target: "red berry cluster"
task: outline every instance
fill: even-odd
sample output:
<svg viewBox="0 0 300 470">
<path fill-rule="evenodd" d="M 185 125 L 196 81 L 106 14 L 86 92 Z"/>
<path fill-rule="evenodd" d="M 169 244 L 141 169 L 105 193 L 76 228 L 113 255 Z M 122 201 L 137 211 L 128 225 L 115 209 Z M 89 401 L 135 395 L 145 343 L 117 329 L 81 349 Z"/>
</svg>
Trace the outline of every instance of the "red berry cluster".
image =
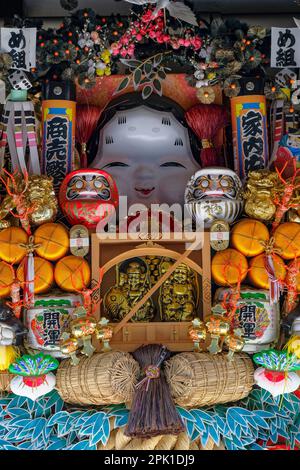
<svg viewBox="0 0 300 470">
<path fill-rule="evenodd" d="M 175 50 L 181 47 L 190 47 L 195 50 L 199 50 L 202 45 L 202 41 L 200 37 L 195 35 L 193 31 L 189 28 L 185 30 L 184 37 L 179 38 L 176 36 L 172 36 L 165 31 L 164 15 L 163 10 L 158 12 L 157 16 L 153 16 L 153 9 L 149 9 L 143 13 L 139 19 L 131 23 L 128 29 L 120 39 L 111 46 L 113 56 L 130 57 L 134 55 L 136 44 L 142 42 L 144 38 L 151 39 L 159 44 L 168 44 Z"/>
</svg>

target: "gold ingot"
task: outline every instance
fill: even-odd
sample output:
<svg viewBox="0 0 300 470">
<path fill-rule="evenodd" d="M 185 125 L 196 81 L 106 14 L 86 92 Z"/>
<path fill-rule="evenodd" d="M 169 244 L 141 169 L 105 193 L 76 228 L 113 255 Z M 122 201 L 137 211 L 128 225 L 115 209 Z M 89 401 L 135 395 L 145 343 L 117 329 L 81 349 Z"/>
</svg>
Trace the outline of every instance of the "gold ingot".
<svg viewBox="0 0 300 470">
<path fill-rule="evenodd" d="M 233 248 L 234 248 L 244 255 L 248 257 L 252 257 L 260 254 L 264 252 L 264 243 L 268 242 L 270 238 L 268 228 L 261 222 L 257 220 L 253 219 L 243 219 L 234 225 L 231 232 L 231 243 Z"/>
<path fill-rule="evenodd" d="M 26 232 L 22 228 L 18 227 L 10 227 L 0 231 L 0 258 L 5 261 L 9 263 L 16 264 L 20 263 L 26 254 L 26 249 L 23 245 L 27 244 L 28 240 L 28 236 Z"/>
<path fill-rule="evenodd" d="M 72 335 L 76 338 L 82 338 L 85 336 L 89 336 L 93 334 L 95 332 L 97 324 L 96 320 L 92 318 L 84 317 L 83 318 L 79 318 L 71 322 L 71 331 Z"/>
<path fill-rule="evenodd" d="M 48 261 L 44 259 L 38 257 L 34 257 L 34 294 L 44 293 L 48 291 L 52 286 L 54 279 L 54 272 L 52 264 Z M 17 277 L 22 285 L 25 281 L 24 276 L 24 263 L 21 263 L 17 270 Z"/>
<path fill-rule="evenodd" d="M 14 281 L 14 277 L 15 277 L 13 268 L 10 265 L 3 261 L 1 261 L 0 264 L 0 298 L 4 298 L 10 296 L 11 288 L 12 284 Z"/>
<path fill-rule="evenodd" d="M 269 276 L 265 267 L 265 255 L 261 254 L 251 259 L 249 263 L 249 270 L 248 279 L 251 284 L 255 287 L 262 289 L 269 289 L 270 279 L 269 281 Z M 284 262 L 278 255 L 274 254 L 272 255 L 275 273 L 276 278 L 280 281 L 284 281 L 286 274 L 286 270 Z"/>
<path fill-rule="evenodd" d="M 245 278 L 247 274 L 248 267 L 248 263 L 246 257 L 241 253 L 234 249 L 229 248 L 223 251 L 217 252 L 214 256 L 212 260 L 212 278 L 218 285 L 223 286 L 231 286 L 236 284 L 240 281 L 242 282 Z"/>
<path fill-rule="evenodd" d="M 69 355 L 77 351 L 78 347 L 79 347 L 78 342 L 76 338 L 68 338 L 60 344 L 60 349 L 63 354 L 68 355 Z"/>
<path fill-rule="evenodd" d="M 58 286 L 62 289 L 66 291 L 72 292 L 81 291 L 89 285 L 90 281 L 90 267 L 86 260 L 80 257 L 72 255 L 65 257 L 58 261 L 55 267 L 54 274 L 55 280 Z"/>
<path fill-rule="evenodd" d="M 295 222 L 287 222 L 278 226 L 274 233 L 274 247 L 280 250 L 280 254 L 282 258 L 288 260 L 293 259 L 300 256 L 300 225 Z"/>
<path fill-rule="evenodd" d="M 228 321 L 225 317 L 218 315 L 213 315 L 209 317 L 209 320 L 206 324 L 207 329 L 210 334 L 221 336 L 225 336 L 229 333 L 230 325 Z"/>
<path fill-rule="evenodd" d="M 67 229 L 63 225 L 56 223 L 46 223 L 37 228 L 34 234 L 34 238 L 35 244 L 40 245 L 35 249 L 37 255 L 41 257 L 51 261 L 55 261 L 65 256 L 68 251 L 69 247 L 69 235 Z"/>
</svg>

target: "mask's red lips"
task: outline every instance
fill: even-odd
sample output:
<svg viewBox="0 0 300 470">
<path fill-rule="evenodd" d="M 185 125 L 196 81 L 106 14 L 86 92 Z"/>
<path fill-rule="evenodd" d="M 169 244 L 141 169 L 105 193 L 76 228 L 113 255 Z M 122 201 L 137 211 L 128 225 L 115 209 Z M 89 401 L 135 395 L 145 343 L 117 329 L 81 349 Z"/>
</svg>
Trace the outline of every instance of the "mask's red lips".
<svg viewBox="0 0 300 470">
<path fill-rule="evenodd" d="M 143 188 L 136 188 L 134 189 L 144 195 L 148 195 L 156 188 L 154 187 L 153 187 L 149 189 Z"/>
</svg>

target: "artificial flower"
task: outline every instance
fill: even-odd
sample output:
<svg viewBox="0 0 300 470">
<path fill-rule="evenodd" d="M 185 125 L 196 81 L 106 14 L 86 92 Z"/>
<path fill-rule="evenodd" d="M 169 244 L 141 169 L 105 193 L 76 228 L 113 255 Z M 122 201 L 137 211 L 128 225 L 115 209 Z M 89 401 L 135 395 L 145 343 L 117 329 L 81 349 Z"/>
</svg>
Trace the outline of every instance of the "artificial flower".
<svg viewBox="0 0 300 470">
<path fill-rule="evenodd" d="M 197 94 L 197 97 L 201 103 L 206 104 L 210 104 L 214 102 L 215 98 L 215 93 L 213 88 L 209 86 L 204 86 L 200 88 L 199 88 L 196 94 Z"/>
</svg>

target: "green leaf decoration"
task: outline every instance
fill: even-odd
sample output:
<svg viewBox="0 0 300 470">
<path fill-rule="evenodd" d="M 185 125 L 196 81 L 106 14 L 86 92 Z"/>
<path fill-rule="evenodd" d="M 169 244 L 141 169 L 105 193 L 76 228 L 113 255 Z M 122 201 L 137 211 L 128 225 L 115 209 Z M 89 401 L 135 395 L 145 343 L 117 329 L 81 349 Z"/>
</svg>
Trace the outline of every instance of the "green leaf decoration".
<svg viewBox="0 0 300 470">
<path fill-rule="evenodd" d="M 163 59 L 163 54 L 158 54 L 155 58 L 154 56 L 153 65 L 154 67 L 158 67 L 161 63 Z"/>
<path fill-rule="evenodd" d="M 162 80 L 166 79 L 167 76 L 164 70 L 159 70 L 157 73 L 158 77 Z"/>
<path fill-rule="evenodd" d="M 153 86 L 149 85 L 145 85 L 143 89 L 142 94 L 143 99 L 145 100 L 150 97 L 153 91 Z"/>
<path fill-rule="evenodd" d="M 133 78 L 134 89 L 137 90 L 140 84 L 142 77 L 142 73 L 141 69 L 137 69 L 134 71 Z"/>
<path fill-rule="evenodd" d="M 32 376 L 36 377 L 39 376 L 44 375 L 56 369 L 59 364 L 58 360 L 49 355 L 45 355 L 42 353 L 39 354 L 30 356 L 31 355 L 25 355 L 20 358 L 16 359 L 14 363 L 9 366 L 9 372 L 16 375 L 25 376 Z"/>
<path fill-rule="evenodd" d="M 130 77 L 128 76 L 124 78 L 121 82 L 117 88 L 114 93 L 114 95 L 126 89 L 128 86 L 130 82 Z"/>
<path fill-rule="evenodd" d="M 119 59 L 121 63 L 131 68 L 135 68 L 141 65 L 142 63 L 141 61 L 133 59 L 126 59 L 123 58 Z"/>
</svg>

